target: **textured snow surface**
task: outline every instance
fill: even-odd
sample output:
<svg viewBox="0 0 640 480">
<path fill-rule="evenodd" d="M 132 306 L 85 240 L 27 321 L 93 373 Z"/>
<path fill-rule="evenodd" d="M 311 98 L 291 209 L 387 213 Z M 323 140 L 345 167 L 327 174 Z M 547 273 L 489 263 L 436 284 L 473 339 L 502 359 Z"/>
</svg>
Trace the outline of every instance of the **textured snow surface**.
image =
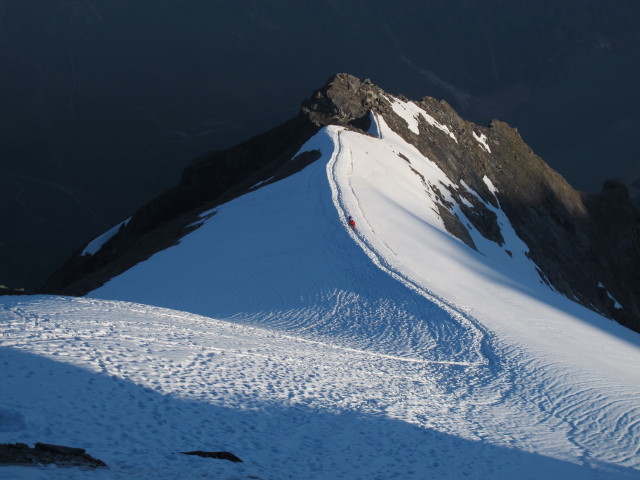
<svg viewBox="0 0 640 480">
<path fill-rule="evenodd" d="M 501 367 L 452 365 L 340 346 L 329 338 L 301 336 L 144 305 L 91 299 L 12 297 L 0 301 L 2 321 L 0 441 L 46 442 L 80 446 L 107 462 L 109 469 L 90 473 L 93 479 L 247 478 L 430 478 L 636 478 L 638 471 L 620 465 L 634 462 L 625 455 L 625 448 L 634 450 L 634 438 L 625 439 L 634 426 L 632 390 L 620 386 L 600 399 L 609 381 L 582 378 L 582 392 L 568 387 L 576 372 L 557 372 L 540 385 L 539 365 L 518 365 L 515 358 Z M 1 467 L 0 479 L 86 479 L 87 471 L 40 467 Z M 600 435 L 607 426 L 619 434 L 604 460 L 579 446 L 580 434 Z M 245 461 L 241 464 L 179 455 L 175 452 L 201 449 L 230 450 Z M 530 373 L 527 390 L 510 377 Z M 580 412 L 578 423 L 566 424 L 570 411 Z M 537 411 L 541 404 L 549 411 Z"/>
<path fill-rule="evenodd" d="M 391 479 L 459 478 L 494 479 L 638 478 L 640 474 L 640 343 L 638 335 L 560 296 L 541 281 L 523 243 L 499 207 L 486 204 L 497 216 L 505 243 L 500 247 L 469 227 L 477 252 L 447 233 L 435 207 L 434 185 L 464 225 L 470 224 L 446 187 L 470 189 L 469 185 L 454 185 L 437 166 L 392 132 L 383 119 L 373 116 L 372 137 L 332 126 L 319 131 L 301 150 L 321 150 L 322 158 L 297 174 L 222 205 L 179 244 L 153 256 L 90 294 L 94 298 L 10 297 L 0 298 L 0 382 L 0 442 L 57 442 L 82 447 L 111 466 L 90 476 L 103 479 L 245 478 L 278 479 Z M 50 468 L 0 467 L 0 478 L 86 478 L 87 472 Z M 229 450 L 246 461 L 241 464 L 176 455 L 184 450 Z M 345 224 L 348 214 L 358 223 L 354 232 Z M 496 188 L 488 177 L 484 181 L 494 193 Z"/>
</svg>

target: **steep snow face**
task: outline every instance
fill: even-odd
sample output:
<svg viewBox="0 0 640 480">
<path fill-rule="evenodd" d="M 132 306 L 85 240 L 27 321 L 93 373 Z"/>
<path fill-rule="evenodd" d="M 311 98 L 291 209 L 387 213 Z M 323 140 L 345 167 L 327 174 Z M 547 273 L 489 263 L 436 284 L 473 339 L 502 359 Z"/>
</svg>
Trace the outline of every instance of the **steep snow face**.
<svg viewBox="0 0 640 480">
<path fill-rule="evenodd" d="M 629 371 L 629 358 L 637 358 L 638 335 L 567 299 L 546 285 L 540 277 L 536 266 L 528 257 L 528 248 L 517 235 L 503 211 L 484 201 L 465 184 L 461 185 L 495 213 L 504 243 L 500 245 L 485 238 L 475 230 L 453 198 L 446 195 L 447 187 L 456 187 L 437 166 L 391 130 L 379 117 L 375 125 L 378 139 L 344 130 L 336 136 L 337 150 L 329 176 L 333 180 L 337 211 L 348 211 L 359 221 L 360 229 L 349 233 L 371 259 L 396 274 L 419 286 L 431 295 L 454 307 L 465 317 L 475 321 L 500 343 L 506 341 L 536 355 L 547 356 L 579 370 L 596 372 L 623 383 L 640 383 L 640 370 Z M 477 247 L 476 252 L 447 233 L 435 207 L 437 203 L 446 205 L 466 226 Z M 592 345 L 610 345 L 601 356 L 593 354 Z M 494 195 L 498 190 L 486 176 L 483 181 Z M 435 198 L 431 185 L 437 185 L 444 199 Z"/>
<path fill-rule="evenodd" d="M 128 419 L 142 415 L 145 420 L 133 428 L 124 420 L 94 454 L 127 469 L 123 445 L 135 445 L 148 436 L 162 436 L 162 451 L 181 449 L 206 416 L 215 419 L 183 449 L 204 449 L 201 444 L 221 432 L 213 449 L 228 449 L 256 461 L 240 473 L 265 478 L 430 478 L 631 478 L 638 475 L 640 434 L 640 343 L 636 334 L 558 295 L 543 282 L 500 206 L 486 203 L 466 184 L 455 185 L 437 166 L 391 130 L 382 117 L 372 116 L 371 136 L 337 127 L 325 127 L 300 150 L 319 150 L 322 158 L 294 176 L 260 188 L 204 214 L 201 226 L 175 246 L 157 254 L 94 291 L 91 296 L 120 302 L 79 299 L 3 300 L 3 335 L 7 365 L 16 364 L 27 374 L 70 364 L 127 380 L 125 387 L 107 383 L 79 403 L 123 389 L 134 401 L 123 405 Z M 30 425 L 26 417 L 43 407 L 24 388 L 4 404 L 8 426 L 23 425 L 31 440 L 62 425 L 37 414 Z M 504 243 L 500 245 L 481 236 L 448 191 L 462 188 L 495 213 Z M 162 465 L 153 474 L 172 475 L 185 463 L 144 449 L 145 466 L 136 471 L 135 478 L 151 478 L 151 465 Z M 476 244 L 476 251 L 448 233 L 440 216 L 444 209 L 457 216 Z M 87 415 L 114 414 L 109 404 L 83 408 Z M 55 436 L 55 441 L 81 440 L 77 424 L 68 436 Z M 121 302 L 123 300 L 187 311 L 183 313 Z M 350 214 L 357 221 L 354 231 L 345 222 Z M 489 191 L 497 192 L 490 178 L 484 178 Z"/>
<path fill-rule="evenodd" d="M 391 103 L 392 108 L 396 114 L 403 118 L 407 123 L 409 129 L 415 134 L 419 134 L 419 118 L 421 117 L 430 125 L 437 128 L 445 133 L 455 141 L 457 142 L 457 138 L 455 136 L 447 126 L 442 124 L 435 119 L 412 101 L 405 101 L 389 95 L 387 98 Z"/>
<path fill-rule="evenodd" d="M 348 131 L 338 132 L 338 151 L 329 168 L 329 177 L 337 200 L 333 200 L 339 212 L 349 211 L 362 222 L 355 239 L 369 254 L 393 263 L 409 278 L 421 285 L 441 289 L 438 295 L 445 299 L 455 292 L 473 289 L 468 298 L 477 298 L 484 287 L 474 281 L 488 276 L 510 285 L 526 284 L 537 290 L 541 281 L 534 264 L 527 256 L 528 248 L 517 236 L 503 211 L 486 202 L 466 184 L 454 185 L 438 167 L 389 128 L 380 116 L 375 123 L 378 139 Z M 448 191 L 453 188 L 465 188 L 497 216 L 504 243 L 500 245 L 487 239 L 475 229 Z M 452 212 L 467 229 L 478 250 L 474 251 L 448 233 L 438 211 L 437 204 Z M 462 285 L 459 276 L 479 270 L 479 276 Z M 496 191 L 488 177 L 485 181 L 492 193 Z M 434 190 L 439 192 L 439 199 Z"/>
</svg>

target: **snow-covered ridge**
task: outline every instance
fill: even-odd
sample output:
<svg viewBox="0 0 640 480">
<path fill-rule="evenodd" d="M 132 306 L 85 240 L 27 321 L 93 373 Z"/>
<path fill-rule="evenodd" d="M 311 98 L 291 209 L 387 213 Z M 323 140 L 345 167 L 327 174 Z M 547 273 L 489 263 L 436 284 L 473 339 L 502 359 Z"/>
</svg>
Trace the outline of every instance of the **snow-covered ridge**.
<svg viewBox="0 0 640 480">
<path fill-rule="evenodd" d="M 508 212 L 512 230 L 527 242 L 528 254 L 539 266 L 541 279 L 565 295 L 637 330 L 638 306 L 636 286 L 611 277 L 609 265 L 619 265 L 622 278 L 634 278 L 640 252 L 622 240 L 625 231 L 633 231 L 638 220 L 631 215 L 613 216 L 608 211 L 631 211 L 632 207 L 622 194 L 583 196 L 552 170 L 524 143 L 517 130 L 495 119 L 486 129 L 464 120 L 446 102 L 427 97 L 418 102 L 407 101 L 403 96 L 390 95 L 372 83 L 346 74 L 337 74 L 303 103 L 300 114 L 284 124 L 242 144 L 199 160 L 185 169 L 179 188 L 169 191 L 137 212 L 134 218 L 137 228 L 102 247 L 97 260 L 88 255 L 72 259 L 50 278 L 44 288 L 47 292 L 83 295 L 103 284 L 105 271 L 121 271 L 179 241 L 183 235 L 200 224 L 199 214 L 237 195 L 261 188 L 267 184 L 249 185 L 267 178 L 280 179 L 318 159 L 318 150 L 293 157 L 293 145 L 297 149 L 320 129 L 329 126 L 341 126 L 351 129 L 368 129 L 367 117 L 374 113 L 384 119 L 387 125 L 437 165 L 449 180 L 444 182 L 425 179 L 424 188 L 438 200 L 434 204 L 447 230 L 471 248 L 478 248 L 474 240 L 476 232 L 500 246 L 504 241 L 496 214 L 486 203 L 497 208 L 497 194 L 502 212 Z M 622 308 L 595 286 L 600 279 L 606 279 L 608 290 Z M 500 190 L 492 194 L 482 177 L 488 178 Z M 256 169 L 260 171 L 249 181 L 245 176 Z"/>
<path fill-rule="evenodd" d="M 6 298 L 0 299 L 1 381 L 10 387 L 0 399 L 0 437 L 5 441 L 45 441 L 82 446 L 111 465 L 102 478 L 173 479 L 188 473 L 206 478 L 263 478 L 356 479 L 383 478 L 602 479 L 636 478 L 640 469 L 640 406 L 640 341 L 636 334 L 564 298 L 542 281 L 528 250 L 503 211 L 504 193 L 487 173 L 475 183 L 449 178 L 442 167 L 396 133 L 382 114 L 370 113 L 371 127 L 367 134 L 337 125 L 324 126 L 297 152 L 320 151 L 320 159 L 293 175 L 215 207 L 215 215 L 201 215 L 201 225 L 172 246 L 118 276 L 86 298 Z M 175 452 L 195 449 L 230 450 L 246 462 L 237 466 L 175 456 Z M 469 218 L 475 208 L 490 212 L 500 233 L 489 239 Z M 475 250 L 450 232 L 444 217 L 457 220 L 474 242 Z M 45 469 L 46 478 L 70 478 L 68 473 Z M 345 222 L 349 215 L 357 221 L 354 231 Z M 407 121 L 418 118 L 406 107 Z M 15 479 L 23 471 L 11 468 Z"/>
<path fill-rule="evenodd" d="M 382 117 L 374 114 L 370 136 L 340 127 L 325 127 L 299 151 L 319 150 L 322 158 L 295 175 L 218 207 L 216 215 L 204 221 L 202 227 L 183 238 L 181 244 L 159 253 L 91 294 L 97 297 L 136 301 L 229 319 L 242 324 L 268 326 L 310 345 L 335 345 L 347 352 L 361 352 L 426 368 L 424 381 L 446 386 L 448 394 L 428 398 L 409 388 L 412 408 L 398 399 L 403 414 L 387 409 L 387 415 L 423 428 L 433 428 L 467 440 L 482 439 L 490 444 L 510 447 L 589 467 L 584 475 L 601 475 L 599 464 L 638 469 L 637 443 L 640 438 L 640 414 L 635 399 L 640 391 L 640 349 L 635 334 L 559 295 L 542 281 L 535 266 L 499 204 L 489 204 L 467 184 L 452 182 L 443 171 L 390 128 Z M 495 243 L 477 232 L 448 188 L 463 189 L 496 216 L 504 243 Z M 446 230 L 438 203 L 460 219 L 474 239 L 478 250 L 473 250 Z M 421 413 L 427 404 L 434 406 L 456 405 L 464 418 Z M 487 176 L 483 182 L 494 196 L 501 193 Z M 344 224 L 348 214 L 358 222 L 354 232 Z M 321 404 L 334 404 L 322 395 Z M 593 345 L 600 345 L 596 356 Z"/>
</svg>

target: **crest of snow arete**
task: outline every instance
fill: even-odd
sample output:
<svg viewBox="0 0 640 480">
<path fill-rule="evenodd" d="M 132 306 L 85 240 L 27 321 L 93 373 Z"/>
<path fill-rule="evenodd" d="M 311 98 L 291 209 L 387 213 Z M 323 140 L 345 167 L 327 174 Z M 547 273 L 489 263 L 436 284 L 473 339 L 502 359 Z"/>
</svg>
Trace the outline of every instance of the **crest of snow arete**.
<svg viewBox="0 0 640 480">
<path fill-rule="evenodd" d="M 202 157 L 186 168 L 179 184 L 137 211 L 102 243 L 97 251 L 93 242 L 90 254 L 74 256 L 52 276 L 43 288 L 43 292 L 81 295 L 91 291 L 140 262 L 173 245 L 199 225 L 202 212 L 213 212 L 216 206 L 294 174 L 321 157 L 320 150 L 300 150 L 320 129 L 334 125 L 365 135 L 376 135 L 376 118 L 418 152 L 437 166 L 447 180 L 421 177 L 427 196 L 436 199 L 433 206 L 447 231 L 472 249 L 480 250 L 478 241 L 490 241 L 510 255 L 515 254 L 505 246 L 505 233 L 501 225 L 507 220 L 513 233 L 527 246 L 524 253 L 537 268 L 540 281 L 571 299 L 636 330 L 640 330 L 640 214 L 631 202 L 626 186 L 614 180 L 605 182 L 601 194 L 591 195 L 576 191 L 529 148 L 514 128 L 494 119 L 488 126 L 480 126 L 462 119 L 446 102 L 427 97 L 415 102 L 400 95 L 391 95 L 372 83 L 346 74 L 337 74 L 303 103 L 299 114 L 288 122 L 232 148 Z M 417 175 L 421 175 L 404 154 L 398 152 L 391 161 L 401 161 Z"/>
</svg>

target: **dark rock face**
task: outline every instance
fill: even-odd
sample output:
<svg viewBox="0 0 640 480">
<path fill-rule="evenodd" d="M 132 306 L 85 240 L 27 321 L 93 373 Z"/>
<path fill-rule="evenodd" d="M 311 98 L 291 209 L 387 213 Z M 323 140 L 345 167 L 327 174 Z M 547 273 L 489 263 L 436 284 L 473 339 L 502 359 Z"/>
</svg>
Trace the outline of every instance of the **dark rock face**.
<svg viewBox="0 0 640 480">
<path fill-rule="evenodd" d="M 369 110 L 377 112 L 387 112 L 391 111 L 388 99 L 385 98 L 385 92 L 367 79 L 361 81 L 355 77 L 344 74 L 337 74 L 325 86 L 318 90 L 307 100 L 302 105 L 302 113 L 308 117 L 312 123 L 320 127 L 327 125 L 352 125 L 364 130 Z"/>
<path fill-rule="evenodd" d="M 74 258 L 51 278 L 45 287 L 47 293 L 84 294 L 152 254 L 176 242 L 202 211 L 249 191 L 252 185 L 264 180 L 275 181 L 300 169 L 315 159 L 312 155 L 289 162 L 301 145 L 322 127 L 331 124 L 367 131 L 370 125 L 369 111 L 379 114 L 392 129 L 438 165 L 457 187 L 445 192 L 461 203 L 463 213 L 481 234 L 500 245 L 504 242 L 495 214 L 487 205 L 503 209 L 519 237 L 529 246 L 529 256 L 539 267 L 542 279 L 567 296 L 640 332 L 640 216 L 623 184 L 613 181 L 606 182 L 602 194 L 588 196 L 573 189 L 563 177 L 549 167 L 524 143 L 517 130 L 495 119 L 486 128 L 464 120 L 445 102 L 426 97 L 416 103 L 435 121 L 418 118 L 418 133 L 410 129 L 406 121 L 393 111 L 394 98 L 369 81 L 339 73 L 301 105 L 301 112 L 297 117 L 275 129 L 228 150 L 212 154 L 195 162 L 185 170 L 180 185 L 162 195 L 137 212 L 129 224 L 94 256 Z M 476 248 L 467 230 L 445 199 L 444 187 L 422 178 L 426 191 L 438 200 L 440 215 L 449 231 L 471 247 Z M 489 188 L 490 183 L 496 188 L 496 195 Z"/>
<path fill-rule="evenodd" d="M 595 195 L 584 195 L 584 202 L 597 228 L 593 236 L 594 254 L 600 255 L 599 261 L 605 269 L 598 292 L 593 292 L 609 309 L 613 313 L 612 317 L 635 328 L 640 331 L 640 250 L 640 211 L 632 204 L 627 187 L 618 180 L 609 180 L 604 183 L 602 193 Z M 616 308 L 614 300 L 607 295 L 608 291 L 624 308 Z M 632 316 L 627 313 L 630 309 Z"/>
<path fill-rule="evenodd" d="M 235 463 L 239 463 L 244 462 L 238 457 L 233 453 L 226 451 L 216 451 L 212 452 L 204 451 L 191 451 L 189 452 L 179 452 L 185 455 L 189 455 L 198 456 L 206 458 L 210 458 L 227 460 Z"/>
<path fill-rule="evenodd" d="M 38 443 L 32 448 L 23 443 L 17 443 L 15 444 L 0 444 L 0 466 L 4 465 L 25 466 L 35 466 L 39 464 L 54 464 L 60 467 L 77 467 L 90 468 L 107 467 L 103 461 L 96 459 L 90 455 L 83 449 L 42 443 Z"/>
</svg>

